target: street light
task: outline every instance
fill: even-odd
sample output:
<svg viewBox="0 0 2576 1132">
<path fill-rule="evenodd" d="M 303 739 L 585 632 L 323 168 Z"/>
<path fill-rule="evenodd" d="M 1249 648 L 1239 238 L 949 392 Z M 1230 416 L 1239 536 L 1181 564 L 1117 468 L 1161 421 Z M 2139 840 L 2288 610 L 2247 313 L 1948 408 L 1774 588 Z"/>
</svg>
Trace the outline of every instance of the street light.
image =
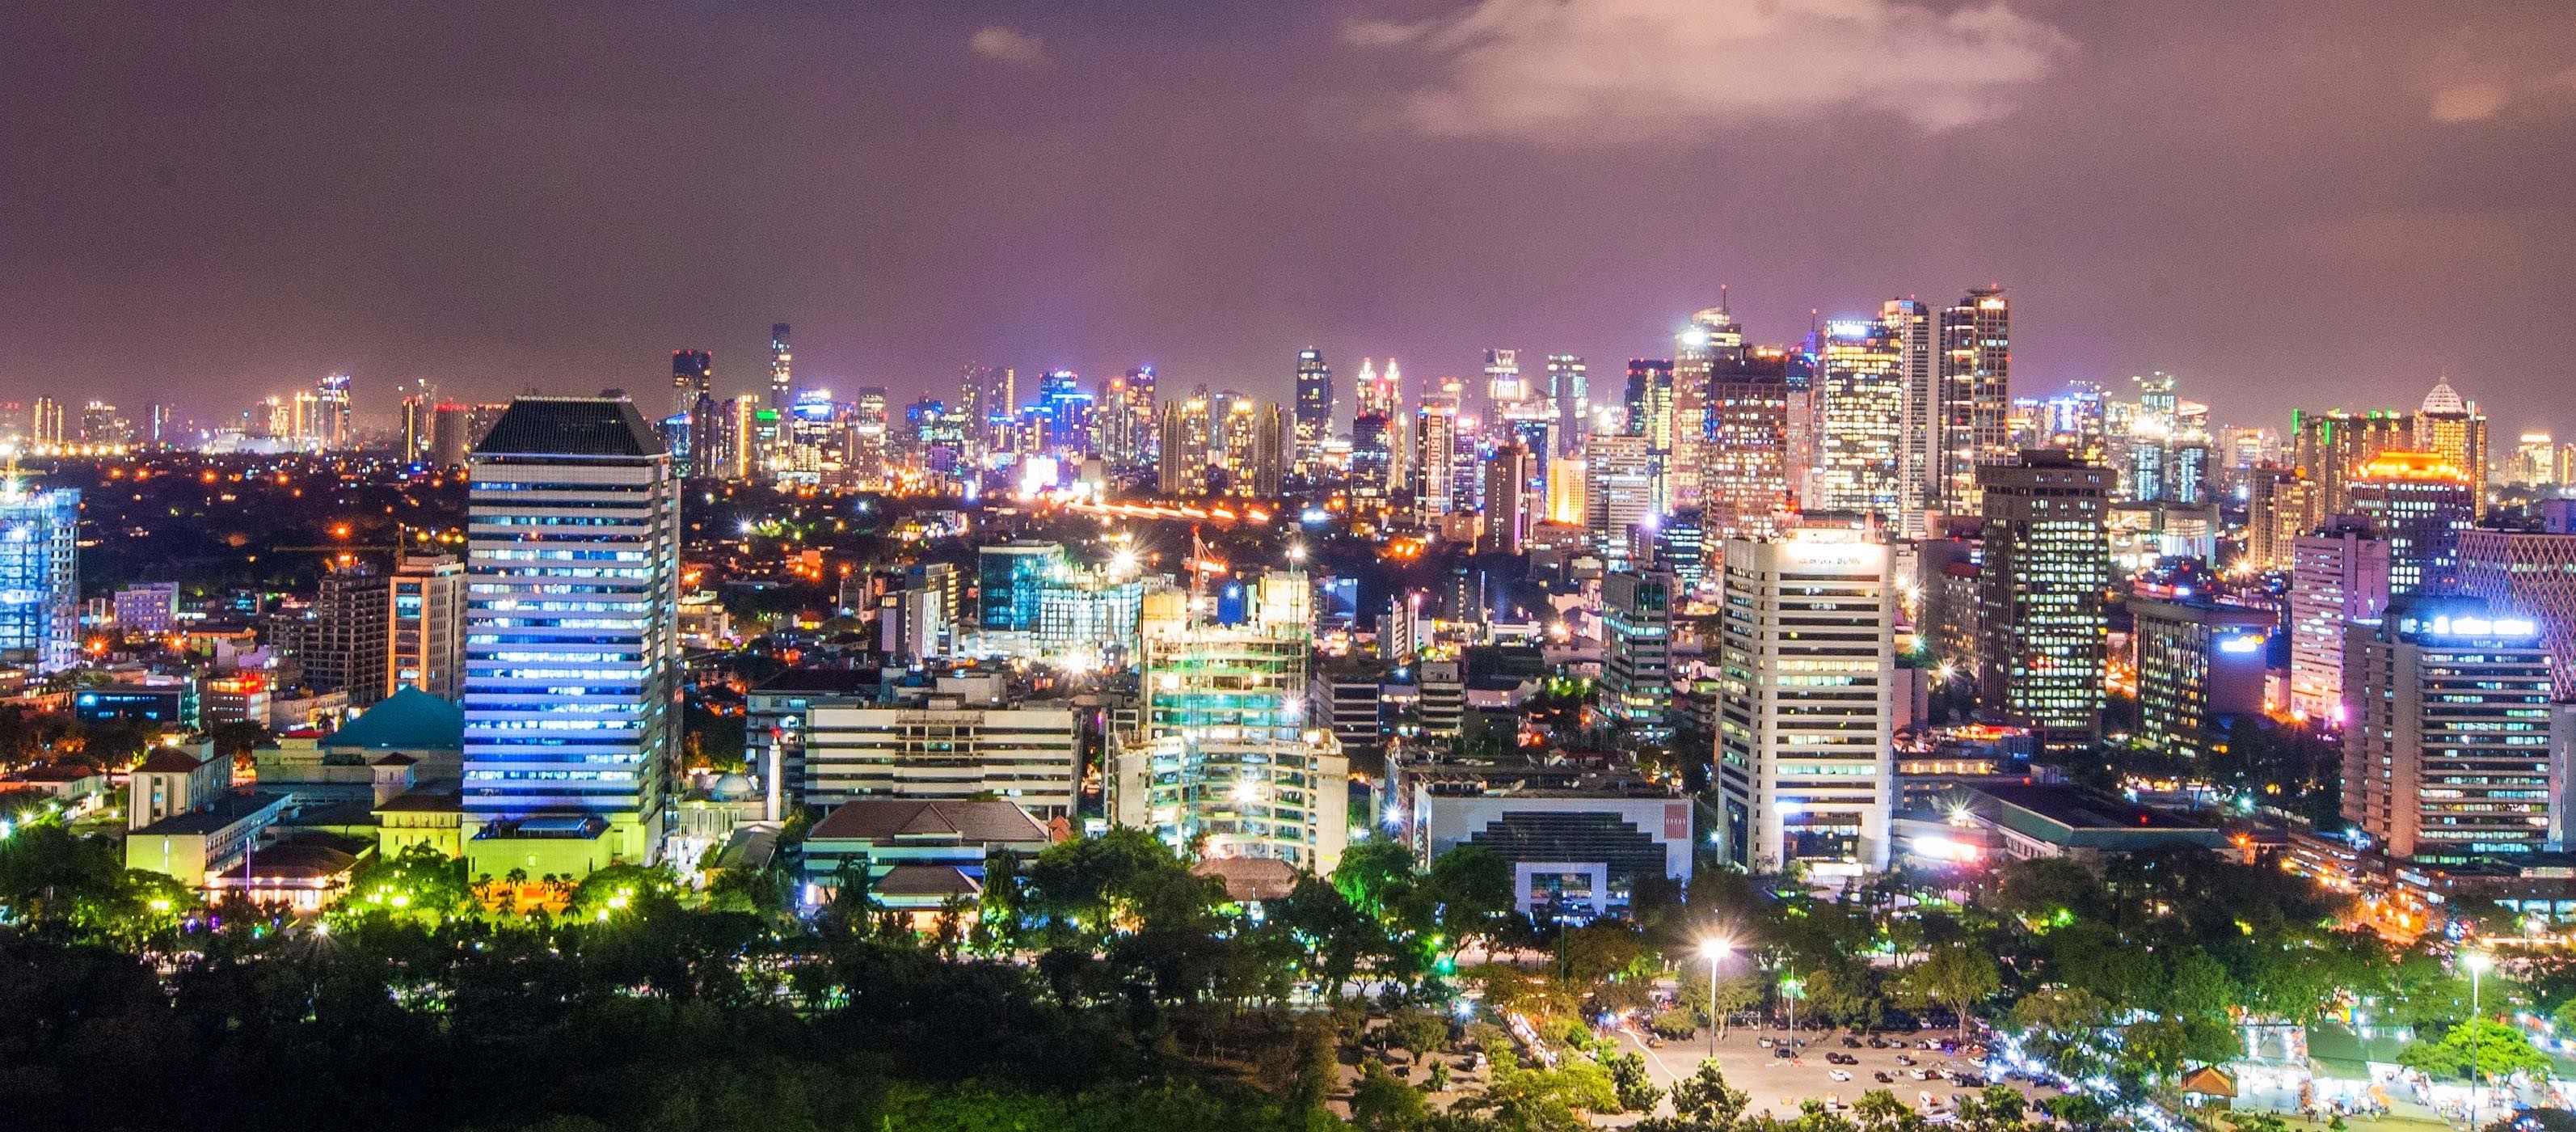
<svg viewBox="0 0 2576 1132">
<path fill-rule="evenodd" d="M 2472 1080 L 2472 1092 L 2469 1125 L 2474 1130 L 2482 1110 L 2483 1082 L 2478 1060 L 2481 1032 L 2476 1028 L 2482 1017 L 2479 1005 L 2480 976 L 2492 965 L 2491 956 L 2483 951 L 2468 951 L 2461 956 L 2462 965 L 2468 968 L 2472 979 L 2472 1008 L 2469 1068 Z"/>
<path fill-rule="evenodd" d="M 1723 1023 L 1723 1017 L 1718 1010 L 1718 970 L 1720 962 L 1731 953 L 1734 945 L 1730 939 L 1715 938 L 1704 941 L 1699 949 L 1709 963 L 1711 984 L 1710 993 L 1710 1013 L 1712 1022 L 1710 1035 L 1709 1058 L 1714 1060 L 1717 1038 Z"/>
</svg>

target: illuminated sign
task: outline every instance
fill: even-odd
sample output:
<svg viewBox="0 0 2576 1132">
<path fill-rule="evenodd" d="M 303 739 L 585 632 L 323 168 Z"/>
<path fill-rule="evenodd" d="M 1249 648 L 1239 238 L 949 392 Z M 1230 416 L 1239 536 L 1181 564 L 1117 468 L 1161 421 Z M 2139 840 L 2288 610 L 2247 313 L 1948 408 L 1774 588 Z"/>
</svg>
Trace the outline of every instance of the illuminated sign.
<svg viewBox="0 0 2576 1132">
<path fill-rule="evenodd" d="M 2423 632 L 2438 636 L 2511 638 L 2534 638 L 2538 632 L 2537 622 L 2526 618 L 2491 618 L 2483 616 L 2438 614 L 2428 622 L 2413 618 L 2404 621 L 2404 628 L 2411 632 Z"/>
<path fill-rule="evenodd" d="M 2220 639 L 2218 643 L 2219 651 L 2232 654 L 2247 654 L 2256 652 L 2262 649 L 2269 638 L 2263 634 L 2239 634 Z"/>
</svg>

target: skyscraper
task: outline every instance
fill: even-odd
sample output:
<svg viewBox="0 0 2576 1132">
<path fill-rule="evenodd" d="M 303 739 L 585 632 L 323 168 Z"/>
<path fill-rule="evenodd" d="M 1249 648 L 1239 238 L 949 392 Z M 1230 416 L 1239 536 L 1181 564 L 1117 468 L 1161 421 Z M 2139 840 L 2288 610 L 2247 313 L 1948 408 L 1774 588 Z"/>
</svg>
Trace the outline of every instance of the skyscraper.
<svg viewBox="0 0 2576 1132">
<path fill-rule="evenodd" d="M 1671 452 L 1674 436 L 1675 363 L 1669 359 L 1632 358 L 1628 366 L 1624 402 L 1626 435 L 1646 437 L 1651 449 L 1659 455 Z"/>
<path fill-rule="evenodd" d="M 1455 387 L 1427 388 L 1421 395 L 1413 431 L 1417 453 L 1409 463 L 1411 479 L 1409 486 L 1419 518 L 1428 526 L 1453 509 L 1459 441 L 1458 423 L 1461 409 Z"/>
<path fill-rule="evenodd" d="M 1252 494 L 1262 499 L 1277 499 L 1283 494 L 1285 476 L 1295 450 L 1295 433 L 1287 407 L 1274 404 L 1257 408 L 1253 431 L 1253 452 L 1250 489 Z"/>
<path fill-rule="evenodd" d="M 34 489 L 13 473 L 0 480 L 0 662 L 32 666 L 40 675 L 75 667 L 80 655 L 77 537 L 81 498 L 78 489 Z"/>
<path fill-rule="evenodd" d="M 316 386 L 317 411 L 313 436 L 324 450 L 337 450 L 350 446 L 354 441 L 351 398 L 353 378 L 349 373 L 332 373 L 319 380 Z"/>
<path fill-rule="evenodd" d="M 2413 426 L 2406 416 L 2391 412 L 2349 413 L 2338 410 L 2322 413 L 2299 411 L 2293 414 L 2293 462 L 2300 475 L 2317 485 L 2318 498 L 2313 512 L 2319 519 L 2351 512 L 2349 487 L 2356 470 L 2384 451 L 2407 448 L 2412 442 Z"/>
<path fill-rule="evenodd" d="M 1587 438 L 1585 450 L 1585 525 L 1595 547 L 1612 563 L 1623 562 L 1629 557 L 1630 532 L 1639 524 L 1653 522 L 1656 516 L 1657 462 L 1647 437 L 1596 435 Z"/>
<path fill-rule="evenodd" d="M 1517 363 L 1517 350 L 1508 348 L 1490 348 L 1485 351 L 1483 366 L 1484 390 L 1489 418 L 1499 420 L 1501 407 L 1517 404 L 1528 399 L 1530 392 Z"/>
<path fill-rule="evenodd" d="M 1484 525 L 1483 550 L 1489 554 L 1520 555 L 1532 521 L 1533 481 L 1537 480 L 1536 457 L 1526 448 L 1514 444 L 1505 446 L 1496 452 L 1487 474 L 1483 519 Z"/>
<path fill-rule="evenodd" d="M 2010 723 L 2030 727 L 2051 755 L 2087 751 L 2101 739 L 2107 623 L 2104 602 L 2110 574 L 2106 511 L 2110 472 L 2057 449 L 2025 451 L 2017 464 L 1983 464 L 1976 471 L 1982 515 L 1980 701 L 1984 709 Z"/>
<path fill-rule="evenodd" d="M 1973 287 L 1959 303 L 1941 311 L 1941 453 L 1949 494 L 1945 506 L 1954 513 L 1979 514 L 1977 465 L 2009 461 L 2013 454 L 2008 431 L 2010 404 L 2010 309 L 2000 286 Z"/>
<path fill-rule="evenodd" d="M 790 324 L 778 323 L 771 327 L 769 349 L 769 408 L 784 418 L 793 407 L 792 372 L 792 349 L 790 343 Z"/>
<path fill-rule="evenodd" d="M 622 399 L 519 397 L 475 447 L 470 466 L 464 706 L 466 715 L 464 804 L 472 874 L 584 875 L 612 859 L 647 864 L 659 858 L 669 780 L 679 749 L 676 692 L 679 497 L 670 462 L 631 402 Z"/>
<path fill-rule="evenodd" d="M 1896 595 L 1889 548 L 1850 530 L 1801 529 L 1774 540 L 1729 539 L 1724 545 L 1724 611 L 1719 640 L 1715 779 L 1722 801 L 1721 856 L 1759 873 L 1799 863 L 1820 876 L 1883 872 L 1890 857 L 1894 777 Z"/>
<path fill-rule="evenodd" d="M 1600 711 L 1624 737 L 1652 746 L 1670 741 L 1672 620 L 1676 581 L 1668 574 L 1641 574 L 1622 571 L 1603 578 L 1603 662 L 1598 694 Z"/>
<path fill-rule="evenodd" d="M 1911 538 L 1924 534 L 1924 510 L 1941 505 L 1949 495 L 1941 448 L 1940 375 L 1945 354 L 1936 349 L 1935 319 L 1929 308 L 1913 298 L 1884 301 L 1879 317 L 1897 348 L 1902 411 L 1899 465 L 1899 504 L 1902 533 Z"/>
<path fill-rule="evenodd" d="M 301 658 L 307 683 L 326 691 L 345 691 L 351 708 L 362 708 L 383 698 L 390 691 L 387 669 L 391 653 L 390 628 L 393 603 L 389 578 L 373 566 L 362 563 L 346 563 L 322 575 L 314 608 L 313 632 L 304 640 Z"/>
<path fill-rule="evenodd" d="M 1323 446 L 1332 437 L 1336 396 L 1331 369 L 1318 349 L 1310 347 L 1299 351 L 1295 370 L 1294 401 L 1295 452 L 1292 464 L 1296 476 L 1310 481 L 1319 474 Z"/>
<path fill-rule="evenodd" d="M 1670 454 L 1665 467 L 1667 506 L 1697 505 L 1702 497 L 1704 454 L 1709 445 L 1704 414 L 1714 367 L 1742 359 L 1743 334 L 1721 299 L 1721 305 L 1699 311 L 1675 338 L 1675 352 L 1671 364 L 1670 403 L 1661 429 L 1662 447 Z"/>
<path fill-rule="evenodd" d="M 1213 423 L 1210 419 L 1210 398 L 1202 386 L 1185 399 L 1161 402 L 1160 412 L 1156 484 L 1158 495 L 1185 496 L 1208 492 Z"/>
<path fill-rule="evenodd" d="M 2568 736 L 2553 732 L 2548 658 L 2529 619 L 2492 610 L 2475 598 L 2449 597 L 2397 603 L 2380 621 L 2350 625 L 2346 650 L 2346 711 L 2353 724 L 2344 730 L 2341 814 L 2390 857 L 2431 864 L 2525 858 L 2564 839 L 2567 811 L 2562 790 Z"/>
<path fill-rule="evenodd" d="M 462 687 L 461 654 L 466 572 L 463 563 L 449 555 L 405 554 L 393 575 L 391 586 L 390 651 L 386 694 L 408 685 L 453 703 L 460 699 Z"/>
<path fill-rule="evenodd" d="M 1790 396 L 1787 351 L 1777 348 L 1752 348 L 1738 359 L 1714 363 L 1707 385 L 1705 416 L 1708 441 L 1702 463 L 1702 494 L 1705 518 L 1712 538 L 1766 537 L 1778 532 L 1782 516 L 1795 507 L 1790 484 L 1788 423 Z"/>
<path fill-rule="evenodd" d="M 1808 504 L 1812 509 L 1868 515 L 1896 528 L 1902 499 L 1900 447 L 1903 435 L 1904 394 L 1901 345 L 1887 325 L 1871 320 L 1835 320 L 1826 324 L 1819 345 L 1817 460 L 1809 481 Z"/>
<path fill-rule="evenodd" d="M 2437 383 L 2425 398 L 2413 420 L 2413 448 L 2435 454 L 2457 468 L 2466 476 L 2475 518 L 2483 518 L 2486 510 L 2488 447 L 2488 422 L 2473 403 L 2465 402 L 2445 380 Z"/>
<path fill-rule="evenodd" d="M 2347 517 L 2313 533 L 2297 537 L 2292 544 L 2291 586 L 2288 594 L 2291 655 L 2289 706 L 2295 716 L 2338 725 L 2344 723 L 2345 626 L 2351 622 L 2377 620 L 2390 602 L 2390 546 L 2373 535 L 2366 524 Z"/>
<path fill-rule="evenodd" d="M 1590 394 L 1588 384 L 1588 367 L 1581 356 L 1570 354 L 1549 354 L 1546 360 L 1547 397 L 1553 406 L 1557 423 L 1557 450 L 1548 457 L 1564 457 L 1578 455 L 1582 436 L 1592 428 Z"/>
<path fill-rule="evenodd" d="M 2454 593 L 2458 580 L 2460 535 L 2473 524 L 2474 506 L 2466 473 L 2433 453 L 2385 450 L 2356 469 L 2347 489 L 2349 512 L 2369 524 L 2376 536 L 2389 543 L 2391 600 L 2426 593 Z"/>
<path fill-rule="evenodd" d="M 2557 501 L 2545 506 L 2542 529 L 2535 531 L 2480 528 L 2460 533 L 2460 592 L 2486 600 L 2492 608 L 2532 618 L 2538 627 L 2537 641 L 2550 655 L 2554 685 L 2563 695 L 2576 689 L 2576 502 Z"/>
<path fill-rule="evenodd" d="M 710 351 L 682 349 L 674 351 L 672 358 L 673 407 L 675 412 L 691 412 L 701 396 L 711 395 L 713 378 L 712 355 Z"/>
</svg>

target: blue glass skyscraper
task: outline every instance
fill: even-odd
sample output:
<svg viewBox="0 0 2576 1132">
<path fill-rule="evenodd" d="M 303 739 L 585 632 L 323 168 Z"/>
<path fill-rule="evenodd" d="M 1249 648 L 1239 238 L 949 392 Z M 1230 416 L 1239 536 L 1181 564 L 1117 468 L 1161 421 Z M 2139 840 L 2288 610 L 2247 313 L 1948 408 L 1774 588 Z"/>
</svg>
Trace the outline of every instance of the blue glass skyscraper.
<svg viewBox="0 0 2576 1132">
<path fill-rule="evenodd" d="M 13 476 L 0 484 L 0 661 L 32 666 L 40 673 L 59 671 L 76 665 L 79 650 L 76 530 L 80 503 L 77 489 L 31 490 Z"/>
</svg>

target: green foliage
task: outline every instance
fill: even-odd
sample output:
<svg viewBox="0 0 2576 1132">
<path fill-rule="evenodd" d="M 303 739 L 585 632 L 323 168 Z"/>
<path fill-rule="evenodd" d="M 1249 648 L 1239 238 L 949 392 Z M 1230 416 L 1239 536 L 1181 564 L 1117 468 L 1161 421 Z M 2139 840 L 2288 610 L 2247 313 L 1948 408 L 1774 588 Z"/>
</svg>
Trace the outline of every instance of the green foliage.
<svg viewBox="0 0 2576 1132">
<path fill-rule="evenodd" d="M 9 837 L 0 839 L 0 921 L 22 923 L 32 930 L 58 938 L 135 947 L 167 938 L 199 904 L 192 891 L 165 875 L 124 868 L 119 843 L 109 838 L 79 836 L 55 822 L 41 821 L 16 827 Z"/>
<path fill-rule="evenodd" d="M 1384 1064 L 1374 1059 L 1364 1061 L 1350 1101 L 1351 1123 L 1363 1132 L 1398 1132 L 1419 1127 L 1428 1114 L 1428 1106 L 1421 1092 L 1393 1076 Z"/>
<path fill-rule="evenodd" d="M 463 859 L 453 859 L 428 845 L 415 845 L 394 856 L 372 856 L 352 872 L 348 891 L 329 917 L 336 923 L 360 918 L 377 917 L 413 921 L 432 926 L 472 910 L 472 893 Z"/>
<path fill-rule="evenodd" d="M 2487 1018 L 2474 1018 L 2451 1028 L 2437 1041 L 2410 1042 L 2399 1054 L 2399 1063 L 2437 1078 L 2459 1078 L 2468 1075 L 2473 1064 L 2479 1076 L 2492 1079 L 2520 1071 L 2545 1075 L 2553 1065 L 2548 1057 L 2532 1045 L 2522 1030 Z"/>
</svg>

